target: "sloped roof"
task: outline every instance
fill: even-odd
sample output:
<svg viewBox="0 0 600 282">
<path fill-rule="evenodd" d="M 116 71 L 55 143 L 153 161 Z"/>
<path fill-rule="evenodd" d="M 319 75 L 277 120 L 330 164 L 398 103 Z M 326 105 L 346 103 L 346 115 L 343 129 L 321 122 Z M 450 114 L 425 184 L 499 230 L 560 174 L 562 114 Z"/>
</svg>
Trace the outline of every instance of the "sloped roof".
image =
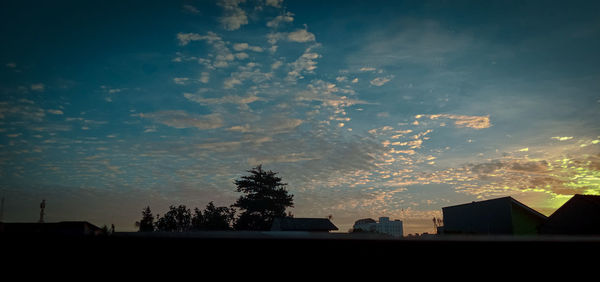
<svg viewBox="0 0 600 282">
<path fill-rule="evenodd" d="M 544 215 L 537 211 L 522 203 L 518 201 L 511 197 L 507 197 L 510 198 L 513 204 L 517 204 L 516 205 L 521 207 L 529 212 L 534 215 L 542 219 L 546 220 L 547 218 L 548 217 Z"/>
<path fill-rule="evenodd" d="M 465 206 L 481 203 L 500 202 L 510 202 L 510 203 L 518 206 L 524 209 L 530 213 L 542 219 L 546 219 L 547 217 L 539 212 L 531 208 L 524 204 L 509 196 L 505 196 L 507 197 L 503 197 L 492 199 L 487 200 L 468 203 L 452 206 L 441 208 L 443 209 L 456 207 Z"/>
<path fill-rule="evenodd" d="M 283 218 L 275 218 L 271 230 L 274 231 L 322 231 L 339 230 L 329 219 L 325 218 L 296 218 L 287 217 Z"/>
<path fill-rule="evenodd" d="M 576 194 L 552 214 L 548 219 L 546 223 L 542 225 L 540 231 L 546 234 L 600 234 L 600 196 Z"/>
</svg>

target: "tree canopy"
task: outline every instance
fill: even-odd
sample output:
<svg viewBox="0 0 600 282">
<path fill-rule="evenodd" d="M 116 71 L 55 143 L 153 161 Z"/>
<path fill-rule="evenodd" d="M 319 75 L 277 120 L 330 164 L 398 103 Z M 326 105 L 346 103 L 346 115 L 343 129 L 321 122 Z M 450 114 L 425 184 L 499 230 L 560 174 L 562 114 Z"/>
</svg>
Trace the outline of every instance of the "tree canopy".
<svg viewBox="0 0 600 282">
<path fill-rule="evenodd" d="M 183 232 L 191 230 L 192 217 L 191 212 L 185 205 L 179 205 L 178 207 L 172 206 L 169 207 L 169 211 L 161 217 L 157 214 L 156 231 L 179 232 Z"/>
<path fill-rule="evenodd" d="M 140 232 L 150 232 L 154 231 L 169 232 L 206 231 L 204 230 L 231 230 L 235 215 L 235 209 L 227 207 L 218 207 L 211 201 L 202 212 L 199 208 L 195 208 L 193 213 L 184 205 L 174 206 L 170 206 L 168 211 L 162 217 L 156 214 L 156 222 L 153 220 L 155 219 L 151 212 L 150 207 L 146 207 L 142 213 L 142 220 L 136 223 Z"/>
<path fill-rule="evenodd" d="M 142 220 L 136 223 L 139 227 L 140 232 L 160 231 L 165 232 L 179 232 L 213 230 L 269 230 L 275 218 L 280 217 L 292 216 L 290 212 L 287 216 L 286 209 L 293 206 L 293 197 L 286 189 L 287 184 L 282 182 L 281 178 L 277 176 L 277 173 L 270 170 L 263 170 L 261 164 L 246 172 L 250 173 L 234 181 L 238 191 L 244 194 L 230 207 L 216 207 L 212 201 L 202 210 L 195 208 L 193 212 L 184 205 L 175 206 L 171 205 L 166 213 L 161 217 L 158 213 L 155 218 L 151 212 L 150 207 L 146 207 L 142 213 Z M 236 208 L 241 209 L 241 214 L 235 219 Z"/>
<path fill-rule="evenodd" d="M 234 226 L 236 230 L 269 230 L 275 217 L 286 217 L 286 208 L 293 207 L 293 195 L 288 194 L 288 192 L 285 188 L 287 184 L 282 182 L 281 178 L 277 176 L 277 173 L 270 170 L 266 171 L 262 169 L 262 164 L 248 171 L 250 174 L 242 177 L 234 182 L 237 187 L 237 191 L 244 193 L 232 206 L 238 208 L 242 211 Z"/>
<path fill-rule="evenodd" d="M 140 222 L 139 223 L 139 231 L 142 232 L 150 232 L 154 231 L 154 216 L 153 216 L 149 206 L 147 206 L 142 212 L 142 218 Z"/>
</svg>

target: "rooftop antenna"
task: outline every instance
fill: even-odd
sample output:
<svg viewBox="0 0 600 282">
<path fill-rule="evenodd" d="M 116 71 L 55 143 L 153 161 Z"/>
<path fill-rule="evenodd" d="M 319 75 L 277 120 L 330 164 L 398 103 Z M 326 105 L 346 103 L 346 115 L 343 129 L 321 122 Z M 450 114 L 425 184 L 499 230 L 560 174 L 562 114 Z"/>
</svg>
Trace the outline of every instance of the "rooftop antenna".
<svg viewBox="0 0 600 282">
<path fill-rule="evenodd" d="M 3 218 L 4 202 L 5 200 L 4 195 L 1 199 L 0 204 L 0 222 L 3 222 Z"/>
<path fill-rule="evenodd" d="M 39 223 L 44 223 L 44 214 L 45 214 L 44 212 L 46 204 L 45 205 L 45 200 L 44 198 L 40 204 L 40 216 Z"/>
</svg>

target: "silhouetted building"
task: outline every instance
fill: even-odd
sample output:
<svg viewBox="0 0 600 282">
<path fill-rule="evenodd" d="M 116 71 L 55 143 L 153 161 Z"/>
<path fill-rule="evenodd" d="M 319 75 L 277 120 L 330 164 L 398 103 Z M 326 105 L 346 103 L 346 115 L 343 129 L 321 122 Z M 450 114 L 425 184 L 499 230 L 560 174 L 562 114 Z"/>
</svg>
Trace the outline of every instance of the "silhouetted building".
<svg viewBox="0 0 600 282">
<path fill-rule="evenodd" d="M 540 226 L 540 233 L 545 234 L 589 235 L 600 235 L 600 196 L 576 194 L 552 214 L 545 223 Z"/>
<path fill-rule="evenodd" d="M 542 214 L 519 202 L 511 197 L 500 198 L 447 207 L 442 208 L 444 221 L 444 234 L 475 234 L 514 235 L 537 234 L 539 226 L 546 221 L 547 217 Z"/>
<path fill-rule="evenodd" d="M 356 221 L 355 222 L 353 226 L 353 232 L 376 232 L 376 226 L 377 222 L 374 219 L 370 218 L 366 218 L 364 219 L 360 219 Z"/>
<path fill-rule="evenodd" d="M 271 231 L 297 231 L 320 232 L 328 232 L 332 230 L 339 230 L 328 218 L 299 218 L 285 217 L 283 218 L 275 218 L 272 225 Z"/>
<path fill-rule="evenodd" d="M 57 235 L 80 236 L 92 236 L 104 234 L 104 231 L 100 228 L 88 222 L 82 221 L 65 221 L 67 222 L 45 223 L 0 223 L 0 234 L 9 235 Z"/>
<path fill-rule="evenodd" d="M 378 222 L 370 218 L 362 219 L 356 221 L 353 227 L 353 232 L 374 232 L 383 234 L 387 234 L 396 237 L 403 237 L 403 225 L 402 221 L 398 220 L 390 221 L 388 217 L 380 217 Z"/>
</svg>

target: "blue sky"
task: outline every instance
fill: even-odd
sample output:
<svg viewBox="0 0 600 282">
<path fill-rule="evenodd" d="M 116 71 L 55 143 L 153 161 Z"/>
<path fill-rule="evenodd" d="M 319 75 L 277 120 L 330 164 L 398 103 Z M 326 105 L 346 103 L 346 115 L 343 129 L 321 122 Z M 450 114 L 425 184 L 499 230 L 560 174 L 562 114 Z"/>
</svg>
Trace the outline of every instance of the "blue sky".
<svg viewBox="0 0 600 282">
<path fill-rule="evenodd" d="M 163 212 L 171 203 L 203 208 L 209 201 L 229 206 L 238 196 L 232 181 L 259 163 L 281 174 L 295 198 L 294 214 L 299 217 L 333 217 L 333 222 L 345 232 L 357 218 L 388 216 L 405 220 L 405 233 L 432 232 L 431 218 L 441 216 L 441 207 L 509 195 L 548 215 L 575 193 L 600 194 L 600 54 L 600 7 L 591 1 L 451 1 L 331 1 L 225 0 L 221 1 L 122 1 L 41 3 L 37 1 L 4 1 L 0 10 L 2 44 L 0 50 L 0 194 L 5 197 L 5 221 L 36 221 L 39 201 L 47 199 L 47 220 L 87 220 L 98 225 L 114 223 L 121 230 L 133 230 L 142 208 L 149 204 L 155 212 Z"/>
</svg>

